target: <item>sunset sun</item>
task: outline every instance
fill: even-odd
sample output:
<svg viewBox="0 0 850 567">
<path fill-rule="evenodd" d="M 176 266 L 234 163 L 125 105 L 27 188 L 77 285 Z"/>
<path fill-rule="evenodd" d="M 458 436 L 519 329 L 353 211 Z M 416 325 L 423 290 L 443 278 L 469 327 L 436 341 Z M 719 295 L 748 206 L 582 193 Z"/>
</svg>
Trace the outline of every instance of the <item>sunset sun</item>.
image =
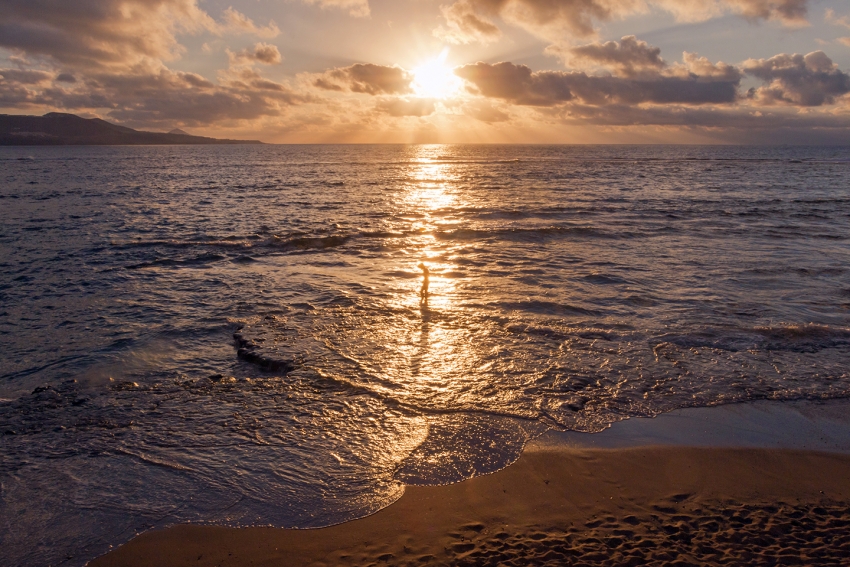
<svg viewBox="0 0 850 567">
<path fill-rule="evenodd" d="M 449 50 L 445 48 L 439 56 L 420 65 L 412 71 L 414 78 L 412 86 L 416 95 L 423 97 L 445 99 L 456 95 L 460 90 L 462 83 L 461 79 L 455 75 L 453 69 L 445 63 Z"/>
</svg>

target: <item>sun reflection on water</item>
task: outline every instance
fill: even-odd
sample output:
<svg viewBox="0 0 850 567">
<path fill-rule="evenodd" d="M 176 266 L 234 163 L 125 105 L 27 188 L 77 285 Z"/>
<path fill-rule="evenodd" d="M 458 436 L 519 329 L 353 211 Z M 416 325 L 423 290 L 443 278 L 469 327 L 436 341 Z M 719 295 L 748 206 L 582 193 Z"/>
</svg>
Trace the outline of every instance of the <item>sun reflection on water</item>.
<svg viewBox="0 0 850 567">
<path fill-rule="evenodd" d="M 413 400 L 420 402 L 441 400 L 456 400 L 464 389 L 463 382 L 474 378 L 473 368 L 478 364 L 474 341 L 466 322 L 467 317 L 460 301 L 459 278 L 446 276 L 457 273 L 458 265 L 452 261 L 458 251 L 456 246 L 438 239 L 435 233 L 456 226 L 456 221 L 447 215 L 445 211 L 454 211 L 465 206 L 463 190 L 459 187 L 459 167 L 449 159 L 450 148 L 445 146 L 419 146 L 410 160 L 407 180 L 395 198 L 399 214 L 411 219 L 412 230 L 422 232 L 406 250 L 404 255 L 395 257 L 397 272 L 412 274 L 393 300 L 395 307 L 408 310 L 409 318 L 388 320 L 388 328 L 379 331 L 388 335 L 382 350 L 382 372 L 388 380 L 401 386 Z M 421 262 L 428 266 L 430 283 L 427 295 L 421 295 L 422 273 L 417 265 Z"/>
</svg>

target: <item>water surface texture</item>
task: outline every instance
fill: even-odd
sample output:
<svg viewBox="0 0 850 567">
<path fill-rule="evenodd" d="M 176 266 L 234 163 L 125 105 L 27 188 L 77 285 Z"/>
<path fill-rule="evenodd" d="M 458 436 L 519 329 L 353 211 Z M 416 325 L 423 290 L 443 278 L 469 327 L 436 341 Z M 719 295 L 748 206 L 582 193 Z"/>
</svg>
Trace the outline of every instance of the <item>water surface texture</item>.
<svg viewBox="0 0 850 567">
<path fill-rule="evenodd" d="M 446 483 L 497 470 L 517 459 L 527 441 L 550 428 L 594 432 L 630 416 L 652 416 L 669 410 L 762 399 L 794 400 L 850 397 L 850 162 L 846 148 L 432 146 L 235 146 L 225 147 L 2 148 L 0 154 L 0 539 L 5 565 L 79 565 L 144 529 L 180 522 L 317 527 L 360 517 L 395 501 L 406 484 Z M 430 268 L 430 295 L 422 298 L 420 261 Z"/>
</svg>

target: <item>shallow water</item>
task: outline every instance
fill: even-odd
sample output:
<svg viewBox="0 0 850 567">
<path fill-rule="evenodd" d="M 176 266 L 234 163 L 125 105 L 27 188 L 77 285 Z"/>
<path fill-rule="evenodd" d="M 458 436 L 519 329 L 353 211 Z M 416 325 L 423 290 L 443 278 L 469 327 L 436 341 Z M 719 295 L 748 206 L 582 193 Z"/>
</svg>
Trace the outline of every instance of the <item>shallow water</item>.
<svg viewBox="0 0 850 567">
<path fill-rule="evenodd" d="M 669 410 L 762 399 L 850 398 L 850 153 L 844 148 L 433 146 L 235 146 L 231 147 L 1 148 L 0 186 L 0 544 L 10 565 L 78 565 L 145 528 L 185 521 L 306 527 L 327 525 L 371 513 L 398 498 L 405 483 L 445 483 L 496 470 L 516 459 L 527 441 L 548 429 L 596 432 L 626 417 L 655 415 Z M 420 260 L 430 267 L 430 295 L 422 301 Z"/>
</svg>

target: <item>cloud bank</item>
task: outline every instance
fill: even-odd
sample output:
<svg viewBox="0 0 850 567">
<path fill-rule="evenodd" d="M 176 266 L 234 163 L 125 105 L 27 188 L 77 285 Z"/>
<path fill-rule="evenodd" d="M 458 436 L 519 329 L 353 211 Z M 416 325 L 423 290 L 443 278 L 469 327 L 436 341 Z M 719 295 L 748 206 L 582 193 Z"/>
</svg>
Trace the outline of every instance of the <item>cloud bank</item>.
<svg viewBox="0 0 850 567">
<path fill-rule="evenodd" d="M 700 75 L 693 73 L 683 75 L 655 73 L 637 78 L 627 77 L 589 75 L 583 72 L 544 71 L 534 72 L 527 66 L 504 62 L 496 64 L 479 63 L 458 67 L 456 74 L 470 83 L 474 91 L 488 98 L 498 98 L 514 104 L 532 106 L 552 106 L 572 101 L 599 106 L 615 104 L 642 104 L 647 103 L 696 105 L 734 103 L 737 99 L 741 76 L 736 73 L 707 73 Z"/>
</svg>

